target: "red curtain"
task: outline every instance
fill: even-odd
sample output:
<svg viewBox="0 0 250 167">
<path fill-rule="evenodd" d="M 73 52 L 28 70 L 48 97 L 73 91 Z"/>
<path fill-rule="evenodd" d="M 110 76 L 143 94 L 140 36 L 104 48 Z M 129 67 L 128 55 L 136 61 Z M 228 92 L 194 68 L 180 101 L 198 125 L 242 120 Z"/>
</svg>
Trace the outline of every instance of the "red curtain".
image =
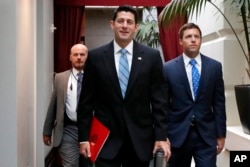
<svg viewBox="0 0 250 167">
<path fill-rule="evenodd" d="M 179 40 L 178 33 L 179 29 L 183 24 L 187 22 L 187 20 L 185 17 L 184 19 L 178 18 L 180 19 L 176 19 L 171 26 L 172 27 L 166 27 L 160 23 L 159 24 L 159 31 L 160 41 L 162 48 L 162 49 L 164 56 L 164 60 L 167 61 L 168 61 L 178 56 L 183 52 L 182 48 L 179 44 Z M 163 9 L 162 7 L 158 7 L 157 10 L 159 15 L 160 13 Z"/>
<path fill-rule="evenodd" d="M 82 27 L 84 17 L 84 6 L 71 6 L 57 5 L 55 2 L 54 9 L 54 21 L 56 29 L 54 35 L 54 71 L 57 72 L 61 72 L 70 69 L 72 66 L 70 61 L 69 60 L 70 49 L 73 45 L 77 43 L 81 43 L 81 38 L 83 30 Z"/>
</svg>

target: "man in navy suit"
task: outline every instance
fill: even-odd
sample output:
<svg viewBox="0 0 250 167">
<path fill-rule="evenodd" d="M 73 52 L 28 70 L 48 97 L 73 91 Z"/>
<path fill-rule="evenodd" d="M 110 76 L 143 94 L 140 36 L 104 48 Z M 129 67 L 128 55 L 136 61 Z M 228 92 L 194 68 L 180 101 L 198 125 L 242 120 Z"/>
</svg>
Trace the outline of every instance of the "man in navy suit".
<svg viewBox="0 0 250 167">
<path fill-rule="evenodd" d="M 168 116 L 168 137 L 171 143 L 171 157 L 169 163 L 169 167 L 190 167 L 192 156 L 197 167 L 215 167 L 217 154 L 221 152 L 224 146 L 226 134 L 226 122 L 225 103 L 224 84 L 222 70 L 222 66 L 219 62 L 201 54 L 199 50 L 202 42 L 202 34 L 200 28 L 195 24 L 191 23 L 187 23 L 180 28 L 179 35 L 179 42 L 183 49 L 183 54 L 172 60 L 165 63 L 164 66 L 164 76 L 166 85 L 168 92 L 169 113 Z M 197 93 L 193 91 L 193 87 L 192 74 L 192 65 L 190 64 L 190 60 L 196 60 L 195 68 L 198 69 L 198 86 Z"/>
<path fill-rule="evenodd" d="M 110 130 L 110 134 L 105 143 L 95 163 L 95 167 L 126 167 L 148 167 L 153 155 L 158 149 L 163 149 L 167 161 L 170 156 L 170 145 L 167 139 L 167 112 L 166 89 L 164 89 L 163 64 L 158 50 L 149 47 L 138 43 L 133 38 L 138 28 L 137 17 L 137 12 L 132 6 L 125 5 L 117 8 L 110 23 L 111 28 L 114 32 L 114 40 L 105 45 L 90 51 L 85 70 L 84 80 L 82 85 L 84 89 L 81 93 L 78 109 L 78 120 L 80 149 L 80 153 L 86 157 L 91 157 L 89 141 L 89 134 L 93 110 L 95 116 Z M 119 71 L 119 62 L 121 55 L 121 49 L 127 49 L 127 54 L 129 77 L 127 88 L 124 96 L 123 96 L 119 81 L 120 76 Z"/>
</svg>

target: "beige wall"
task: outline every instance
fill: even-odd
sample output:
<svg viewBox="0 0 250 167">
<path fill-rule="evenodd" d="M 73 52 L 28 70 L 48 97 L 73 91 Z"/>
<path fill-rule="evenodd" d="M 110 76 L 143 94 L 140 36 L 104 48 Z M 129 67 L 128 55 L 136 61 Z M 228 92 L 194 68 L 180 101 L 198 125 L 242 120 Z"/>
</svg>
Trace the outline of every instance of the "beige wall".
<svg viewBox="0 0 250 167">
<path fill-rule="evenodd" d="M 50 26 L 53 22 L 53 1 L 49 0 L 0 0 L 0 20 L 1 24 L 0 33 L 0 42 L 1 54 L 0 69 L 1 73 L 0 92 L 1 119 L 0 124 L 0 167 L 40 167 L 44 166 L 44 158 L 46 150 L 42 142 L 42 125 L 51 92 L 51 87 L 53 72 L 53 34 L 50 30 Z"/>
<path fill-rule="evenodd" d="M 86 14 L 85 16 L 86 20 L 85 33 L 85 42 L 89 49 L 91 49 L 100 46 L 109 42 L 113 39 L 113 32 L 110 27 L 109 23 L 112 18 L 113 10 L 112 8 L 103 9 L 99 8 L 86 8 L 85 10 Z"/>
</svg>

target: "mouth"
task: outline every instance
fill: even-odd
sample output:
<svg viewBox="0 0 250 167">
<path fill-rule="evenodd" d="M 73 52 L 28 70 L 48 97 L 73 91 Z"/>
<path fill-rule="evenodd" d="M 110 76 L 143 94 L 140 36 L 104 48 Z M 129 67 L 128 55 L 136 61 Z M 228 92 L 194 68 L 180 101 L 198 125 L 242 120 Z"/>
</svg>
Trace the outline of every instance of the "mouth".
<svg viewBox="0 0 250 167">
<path fill-rule="evenodd" d="M 78 61 L 77 64 L 82 64 L 82 62 L 80 61 Z"/>
<path fill-rule="evenodd" d="M 125 35 L 129 33 L 125 31 L 120 31 L 120 33 Z"/>
<path fill-rule="evenodd" d="M 192 48 L 196 48 L 198 46 L 194 45 L 189 46 Z"/>
</svg>

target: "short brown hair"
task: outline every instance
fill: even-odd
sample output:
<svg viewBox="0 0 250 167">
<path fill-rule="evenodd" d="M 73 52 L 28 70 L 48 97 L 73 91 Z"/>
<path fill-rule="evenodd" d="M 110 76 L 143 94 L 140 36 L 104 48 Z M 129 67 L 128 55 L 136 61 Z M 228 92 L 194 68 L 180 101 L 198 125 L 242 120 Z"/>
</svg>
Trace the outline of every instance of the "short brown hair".
<svg viewBox="0 0 250 167">
<path fill-rule="evenodd" d="M 187 23 L 183 25 L 180 29 L 178 35 L 179 33 L 179 39 L 182 39 L 183 37 L 184 31 L 188 29 L 193 29 L 193 28 L 198 30 L 200 34 L 201 38 L 202 37 L 202 33 L 198 25 L 197 25 L 193 23 Z"/>
</svg>

